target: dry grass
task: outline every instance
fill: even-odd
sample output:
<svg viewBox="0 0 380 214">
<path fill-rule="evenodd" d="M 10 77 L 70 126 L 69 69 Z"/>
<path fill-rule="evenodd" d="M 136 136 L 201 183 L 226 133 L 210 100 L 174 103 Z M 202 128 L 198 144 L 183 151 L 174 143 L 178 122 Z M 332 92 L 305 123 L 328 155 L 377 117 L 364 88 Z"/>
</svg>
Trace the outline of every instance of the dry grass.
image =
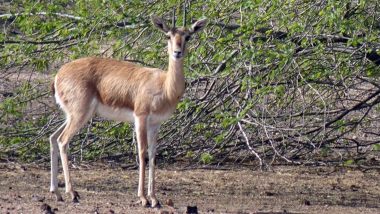
<svg viewBox="0 0 380 214">
<path fill-rule="evenodd" d="M 176 213 L 184 213 L 187 206 L 197 206 L 199 213 L 280 213 L 284 212 L 291 213 L 380 213 L 380 183 L 378 182 L 379 172 L 375 171 L 366 172 L 336 168 L 276 167 L 273 172 L 261 172 L 244 169 L 227 171 L 217 170 L 157 170 L 157 184 L 158 196 L 163 204 L 170 199 L 174 202 L 174 209 L 166 205 L 160 210 L 139 207 L 133 204 L 137 199 L 137 170 L 124 170 L 120 168 L 111 169 L 104 166 L 97 168 L 72 170 L 75 186 L 81 196 L 80 204 L 73 204 L 68 201 L 61 203 L 55 202 L 49 193 L 49 170 L 26 166 L 1 164 L 0 190 L 2 194 L 0 198 L 0 213 L 39 213 L 44 202 L 53 208 L 59 209 L 55 213 L 109 213 L 113 211 L 117 213 L 158 213 L 164 211 L 172 211 Z M 64 182 L 61 175 L 60 180 Z"/>
</svg>

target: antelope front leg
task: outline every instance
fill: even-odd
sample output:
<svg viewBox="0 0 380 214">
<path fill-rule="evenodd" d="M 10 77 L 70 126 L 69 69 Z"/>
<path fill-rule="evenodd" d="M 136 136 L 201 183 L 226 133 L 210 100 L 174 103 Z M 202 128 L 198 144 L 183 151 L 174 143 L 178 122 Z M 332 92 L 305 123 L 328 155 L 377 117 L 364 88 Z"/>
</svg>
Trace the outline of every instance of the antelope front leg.
<svg viewBox="0 0 380 214">
<path fill-rule="evenodd" d="M 148 192 L 148 196 L 150 197 L 152 205 L 150 206 L 155 207 L 160 207 L 160 204 L 155 195 L 155 160 L 157 141 L 157 135 L 159 126 L 149 126 L 148 131 L 148 142 L 149 168 L 149 173 Z"/>
<path fill-rule="evenodd" d="M 145 168 L 145 158 L 147 147 L 147 129 L 146 124 L 147 120 L 146 116 L 136 116 L 135 119 L 135 127 L 136 131 L 138 148 L 139 162 L 139 179 L 138 192 L 138 196 L 140 199 L 142 206 L 149 206 L 149 204 L 146 198 L 144 191 Z"/>
</svg>

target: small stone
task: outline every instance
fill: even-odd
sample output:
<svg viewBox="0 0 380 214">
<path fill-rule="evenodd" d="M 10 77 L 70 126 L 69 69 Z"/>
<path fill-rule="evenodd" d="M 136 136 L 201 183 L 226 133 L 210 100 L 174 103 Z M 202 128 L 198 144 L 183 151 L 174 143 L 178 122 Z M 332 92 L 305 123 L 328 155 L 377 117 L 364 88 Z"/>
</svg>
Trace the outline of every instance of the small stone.
<svg viewBox="0 0 380 214">
<path fill-rule="evenodd" d="M 352 191 L 357 191 L 361 188 L 360 187 L 355 185 L 351 185 L 350 188 Z"/>
<path fill-rule="evenodd" d="M 54 212 L 48 204 L 44 203 L 45 204 L 42 204 L 40 208 L 41 208 L 42 213 L 47 214 L 54 214 Z"/>
<path fill-rule="evenodd" d="M 308 200 L 304 200 L 304 204 L 308 206 L 312 205 L 310 204 L 312 203 Z"/>
<path fill-rule="evenodd" d="M 41 197 L 36 195 L 32 195 L 32 201 L 41 202 L 43 202 L 45 199 L 45 197 Z"/>
<path fill-rule="evenodd" d="M 198 211 L 197 206 L 187 206 L 186 214 L 198 214 Z"/>
<path fill-rule="evenodd" d="M 173 201 L 171 200 L 173 199 L 167 199 L 166 201 L 166 205 L 170 206 L 171 207 L 175 206 L 174 205 Z"/>
</svg>

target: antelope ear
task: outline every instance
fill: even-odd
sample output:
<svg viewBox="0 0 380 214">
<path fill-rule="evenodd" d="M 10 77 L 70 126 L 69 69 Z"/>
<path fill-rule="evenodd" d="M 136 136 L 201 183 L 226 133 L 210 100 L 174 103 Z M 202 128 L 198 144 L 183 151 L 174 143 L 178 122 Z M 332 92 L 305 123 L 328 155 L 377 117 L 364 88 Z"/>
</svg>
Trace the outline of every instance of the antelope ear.
<svg viewBox="0 0 380 214">
<path fill-rule="evenodd" d="M 151 18 L 153 25 L 157 28 L 165 33 L 167 33 L 169 30 L 168 26 L 165 23 L 162 18 L 158 17 L 154 15 L 152 15 Z"/>
<path fill-rule="evenodd" d="M 207 18 L 205 18 L 200 20 L 199 20 L 194 23 L 191 27 L 190 32 L 192 34 L 197 32 L 201 30 L 206 26 L 208 22 Z"/>
</svg>

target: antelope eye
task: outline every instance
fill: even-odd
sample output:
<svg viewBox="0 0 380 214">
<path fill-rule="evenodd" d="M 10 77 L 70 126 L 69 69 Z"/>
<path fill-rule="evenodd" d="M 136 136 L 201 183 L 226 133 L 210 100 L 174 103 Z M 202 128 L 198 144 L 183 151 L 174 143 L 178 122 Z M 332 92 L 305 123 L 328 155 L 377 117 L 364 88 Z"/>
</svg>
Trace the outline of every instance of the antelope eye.
<svg viewBox="0 0 380 214">
<path fill-rule="evenodd" d="M 186 36 L 185 39 L 185 41 L 189 41 L 191 37 L 190 36 Z"/>
<path fill-rule="evenodd" d="M 166 37 L 165 35 L 166 39 L 168 39 L 169 41 L 170 37 L 171 36 L 166 35 Z"/>
</svg>

